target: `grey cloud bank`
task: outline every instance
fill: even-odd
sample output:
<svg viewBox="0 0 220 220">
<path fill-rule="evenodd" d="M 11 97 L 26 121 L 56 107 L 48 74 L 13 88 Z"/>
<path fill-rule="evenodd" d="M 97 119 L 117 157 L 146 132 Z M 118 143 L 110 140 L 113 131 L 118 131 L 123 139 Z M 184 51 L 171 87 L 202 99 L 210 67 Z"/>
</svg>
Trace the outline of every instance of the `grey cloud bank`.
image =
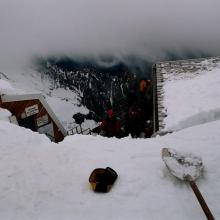
<svg viewBox="0 0 220 220">
<path fill-rule="evenodd" d="M 96 57 L 107 54 L 117 57 L 121 57 L 129 55 L 146 57 L 146 59 L 155 60 L 164 56 L 168 50 L 174 53 L 180 53 L 185 50 L 204 52 L 214 55 L 220 55 L 220 30 L 219 26 L 220 20 L 220 0 L 214 0 L 138 0 L 134 1 L 128 0 L 65 0 L 61 1 L 55 0 L 0 0 L 0 68 L 4 66 L 12 66 L 24 64 L 34 55 L 45 56 L 58 54 L 72 56 L 91 56 Z"/>
</svg>

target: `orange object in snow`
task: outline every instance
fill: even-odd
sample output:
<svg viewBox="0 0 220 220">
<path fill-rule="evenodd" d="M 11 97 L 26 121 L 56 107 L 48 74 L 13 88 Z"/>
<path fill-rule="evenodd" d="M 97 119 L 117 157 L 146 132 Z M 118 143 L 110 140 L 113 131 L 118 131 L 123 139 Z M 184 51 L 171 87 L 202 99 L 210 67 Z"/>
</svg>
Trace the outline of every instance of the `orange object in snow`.
<svg viewBox="0 0 220 220">
<path fill-rule="evenodd" d="M 108 167 L 106 168 L 96 168 L 91 174 L 89 178 L 89 181 L 92 189 L 96 192 L 109 192 L 118 176 L 117 174 L 112 168 Z"/>
</svg>

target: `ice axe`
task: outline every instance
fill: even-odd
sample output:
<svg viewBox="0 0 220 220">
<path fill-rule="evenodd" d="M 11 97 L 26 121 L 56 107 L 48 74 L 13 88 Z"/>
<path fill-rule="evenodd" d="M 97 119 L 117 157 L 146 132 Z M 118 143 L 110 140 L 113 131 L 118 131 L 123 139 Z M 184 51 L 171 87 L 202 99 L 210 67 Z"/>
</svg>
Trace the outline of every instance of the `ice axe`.
<svg viewBox="0 0 220 220">
<path fill-rule="evenodd" d="M 203 164 L 201 158 L 190 155 L 183 155 L 179 153 L 177 153 L 174 149 L 168 148 L 163 148 L 162 151 L 162 158 L 166 165 L 169 171 L 176 177 L 181 180 L 189 182 L 189 183 L 199 202 L 208 220 L 214 220 L 214 218 L 204 199 L 195 182 L 196 179 L 201 176 L 203 169 Z"/>
</svg>

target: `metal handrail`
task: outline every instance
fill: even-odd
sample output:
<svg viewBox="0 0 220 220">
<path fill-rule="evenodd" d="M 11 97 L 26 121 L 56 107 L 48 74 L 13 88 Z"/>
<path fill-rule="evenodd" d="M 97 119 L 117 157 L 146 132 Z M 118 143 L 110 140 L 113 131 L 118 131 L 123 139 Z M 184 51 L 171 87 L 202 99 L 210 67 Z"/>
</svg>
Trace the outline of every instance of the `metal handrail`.
<svg viewBox="0 0 220 220">
<path fill-rule="evenodd" d="M 89 128 L 83 130 L 81 126 L 82 125 L 79 125 L 67 131 L 68 135 L 81 134 L 85 134 L 86 131 L 88 131 L 88 134 L 91 134 L 92 132 L 93 131 Z M 77 133 L 74 133 L 74 129 L 76 132 Z M 79 129 L 81 130 L 78 130 Z"/>
<path fill-rule="evenodd" d="M 74 133 L 74 129 L 78 135 L 80 132 L 81 131 L 77 130 L 82 127 L 79 125 L 77 126 L 76 126 L 67 131 L 68 135 L 73 135 Z M 80 130 L 81 130 L 82 129 L 80 129 Z"/>
</svg>

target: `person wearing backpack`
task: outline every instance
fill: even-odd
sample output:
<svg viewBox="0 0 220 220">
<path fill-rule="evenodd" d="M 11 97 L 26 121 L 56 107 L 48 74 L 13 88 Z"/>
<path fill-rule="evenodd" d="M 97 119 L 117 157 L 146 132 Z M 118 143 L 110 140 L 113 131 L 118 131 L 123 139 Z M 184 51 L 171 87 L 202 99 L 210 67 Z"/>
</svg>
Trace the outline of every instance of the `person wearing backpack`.
<svg viewBox="0 0 220 220">
<path fill-rule="evenodd" d="M 102 121 L 100 126 L 101 132 L 102 135 L 108 137 L 120 137 L 121 133 L 121 127 L 119 122 L 112 109 L 109 109 L 107 112 L 107 117 L 104 119 Z"/>
</svg>

